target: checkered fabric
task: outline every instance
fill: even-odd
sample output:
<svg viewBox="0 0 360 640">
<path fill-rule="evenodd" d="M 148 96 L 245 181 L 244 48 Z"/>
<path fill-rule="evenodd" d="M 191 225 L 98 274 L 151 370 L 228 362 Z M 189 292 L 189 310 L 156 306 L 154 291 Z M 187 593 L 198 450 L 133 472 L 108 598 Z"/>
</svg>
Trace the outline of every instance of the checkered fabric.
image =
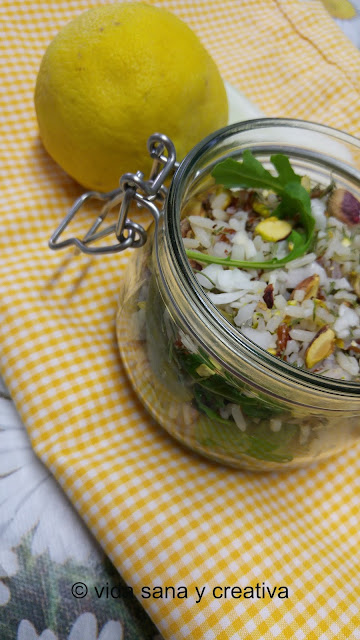
<svg viewBox="0 0 360 640">
<path fill-rule="evenodd" d="M 335 459 L 304 470 L 258 475 L 228 469 L 202 459 L 179 446 L 150 419 L 130 387 L 119 358 L 114 323 L 119 282 L 130 253 L 93 259 L 82 256 L 72 261 L 53 284 L 65 257 L 46 248 L 49 237 L 81 189 L 49 159 L 39 140 L 33 104 L 35 78 L 44 49 L 62 25 L 82 11 L 101 2 L 90 0 L 1 0 L 1 185 L 0 322 L 1 370 L 37 454 L 52 471 L 80 514 L 167 639 L 338 639 L 360 638 L 359 495 L 360 447 L 355 447 Z M 168 0 L 158 3 L 180 16 L 194 29 L 217 62 L 224 77 L 258 105 L 267 115 L 295 117 L 322 122 L 360 136 L 360 55 L 316 0 L 194 0 Z M 187 587 L 187 597 L 145 598 L 142 587 Z M 236 597 L 223 587 L 257 587 L 259 597 Z M 262 587 L 288 587 L 288 598 L 262 596 Z M 205 589 L 200 603 L 195 588 Z"/>
</svg>

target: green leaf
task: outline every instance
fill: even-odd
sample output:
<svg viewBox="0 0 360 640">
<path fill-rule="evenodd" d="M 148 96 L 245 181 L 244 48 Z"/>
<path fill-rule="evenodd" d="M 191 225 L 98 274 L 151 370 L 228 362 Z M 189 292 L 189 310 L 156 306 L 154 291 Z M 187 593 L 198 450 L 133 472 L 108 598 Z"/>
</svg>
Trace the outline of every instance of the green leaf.
<svg viewBox="0 0 360 640">
<path fill-rule="evenodd" d="M 249 150 L 244 150 L 242 163 L 229 158 L 217 164 L 211 173 L 216 181 L 227 188 L 240 187 L 270 189 L 277 193 L 281 198 L 281 202 L 272 215 L 293 220 L 302 227 L 303 232 L 294 229 L 287 240 L 294 245 L 288 255 L 281 259 L 275 258 L 271 260 L 261 262 L 232 260 L 231 258 L 221 258 L 189 249 L 185 250 L 188 257 L 202 263 L 211 263 L 240 268 L 273 269 L 277 268 L 305 254 L 311 247 L 314 237 L 315 221 L 312 215 L 310 195 L 301 184 L 301 176 L 296 175 L 292 168 L 288 157 L 282 154 L 271 155 L 271 162 L 278 172 L 278 176 L 273 176 L 252 154 Z"/>
<path fill-rule="evenodd" d="M 229 381 L 225 380 L 219 373 L 215 372 L 212 376 L 205 378 L 198 375 L 197 370 L 201 364 L 205 364 L 213 369 L 213 365 L 207 355 L 202 352 L 199 354 L 192 354 L 184 349 L 180 349 L 174 348 L 174 354 L 180 366 L 191 378 L 193 382 L 193 390 L 196 397 L 201 399 L 201 402 L 205 404 L 210 408 L 216 411 L 223 407 L 226 402 L 238 404 L 246 416 L 260 418 L 268 418 L 272 416 L 276 416 L 284 412 L 283 407 L 271 402 L 264 398 L 260 398 L 250 397 L 246 395 Z"/>
<path fill-rule="evenodd" d="M 297 430 L 296 426 L 286 424 L 280 432 L 273 432 L 269 429 L 268 422 L 269 418 L 281 415 L 285 418 L 284 409 L 280 404 L 273 403 L 262 397 L 249 397 L 217 373 L 208 378 L 202 378 L 195 372 L 201 363 L 212 364 L 207 355 L 203 353 L 192 354 L 184 349 L 174 348 L 174 355 L 180 365 L 192 379 L 193 383 L 191 387 L 196 407 L 208 420 L 207 427 L 213 434 L 213 438 L 207 441 L 207 445 L 222 446 L 222 442 L 217 439 L 217 427 L 221 429 L 221 436 L 233 443 L 235 432 L 237 439 L 236 449 L 255 459 L 277 462 L 285 462 L 292 459 L 290 443 Z M 218 414 L 229 402 L 239 405 L 244 415 L 250 420 L 249 431 L 241 432 L 232 418 L 224 419 Z M 255 417 L 259 422 L 252 422 Z M 206 443 L 202 438 L 202 444 Z"/>
<path fill-rule="evenodd" d="M 280 259 L 274 258 L 268 261 L 261 262 L 251 261 L 240 261 L 229 258 L 222 258 L 187 249 L 186 253 L 189 259 L 193 259 L 200 263 L 220 264 L 228 267 L 243 268 L 251 269 L 252 268 L 265 270 L 278 268 L 295 259 L 302 256 L 311 246 L 313 239 L 312 234 L 309 237 L 293 229 L 287 240 L 292 243 L 293 247 L 289 254 L 283 258 Z"/>
<path fill-rule="evenodd" d="M 253 155 L 250 150 L 244 150 L 242 162 L 229 158 L 217 164 L 213 170 L 212 175 L 215 179 L 217 183 L 221 184 L 227 188 L 243 187 L 262 188 L 270 189 L 281 195 L 289 182 L 301 184 L 301 177 L 294 173 L 288 157 L 282 154 L 274 154 L 270 159 L 272 163 L 278 172 L 278 176 L 272 175 Z M 301 187 L 306 193 L 305 189 Z"/>
<path fill-rule="evenodd" d="M 311 208 L 311 202 L 309 194 L 302 186 L 301 184 L 294 182 L 290 182 L 283 188 L 282 201 L 273 215 L 277 215 L 282 218 L 290 218 L 298 217 L 305 229 L 308 229 L 311 223 L 314 228 L 315 221 L 312 215 Z"/>
<path fill-rule="evenodd" d="M 202 391 L 207 393 L 208 402 L 214 404 L 216 396 L 220 396 L 227 401 L 239 405 L 244 413 L 249 417 L 264 418 L 274 417 L 283 414 L 285 410 L 281 406 L 271 403 L 264 398 L 249 397 L 243 393 L 232 384 L 227 382 L 220 376 L 212 376 L 211 378 L 203 379 L 200 383 L 198 380 L 198 385 L 202 387 Z"/>
<path fill-rule="evenodd" d="M 278 173 L 278 179 L 284 187 L 289 183 L 294 182 L 301 183 L 301 177 L 296 174 L 293 170 L 288 157 L 282 154 L 276 154 L 271 156 L 270 160 L 273 165 L 276 169 Z"/>
<path fill-rule="evenodd" d="M 215 410 L 204 403 L 203 393 L 200 387 L 194 386 L 194 396 L 195 402 L 199 410 L 207 415 L 211 419 L 221 424 L 228 426 L 232 424 L 230 420 L 221 418 Z M 220 403 L 223 407 L 224 402 Z"/>
<path fill-rule="evenodd" d="M 212 175 L 215 179 L 217 183 L 224 185 L 226 188 L 243 187 L 264 188 L 271 189 L 277 192 L 280 185 L 278 179 L 267 170 L 263 166 L 253 155 L 248 149 L 243 152 L 243 161 L 239 162 L 229 158 L 217 164 L 213 170 Z"/>
</svg>

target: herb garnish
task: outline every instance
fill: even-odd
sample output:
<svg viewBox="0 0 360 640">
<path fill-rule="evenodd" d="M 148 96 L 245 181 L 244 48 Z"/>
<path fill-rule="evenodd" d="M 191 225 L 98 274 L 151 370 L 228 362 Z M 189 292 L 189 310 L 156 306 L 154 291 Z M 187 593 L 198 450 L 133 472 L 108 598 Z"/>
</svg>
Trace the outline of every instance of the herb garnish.
<svg viewBox="0 0 360 640">
<path fill-rule="evenodd" d="M 301 184 L 301 177 L 294 172 L 287 156 L 280 154 L 273 155 L 270 159 L 278 174 L 277 176 L 272 175 L 253 155 L 248 149 L 243 152 L 243 161 L 239 162 L 229 158 L 217 164 L 212 172 L 216 182 L 228 188 L 240 187 L 269 189 L 280 195 L 281 201 L 272 214 L 280 219 L 286 218 L 293 220 L 302 227 L 301 231 L 293 229 L 288 239 L 291 249 L 288 255 L 280 259 L 275 258 L 262 262 L 233 260 L 229 258 L 222 258 L 188 249 L 186 251 L 188 258 L 204 263 L 215 263 L 231 267 L 248 268 L 274 269 L 304 255 L 309 249 L 313 241 L 315 224 L 311 211 L 310 195 Z"/>
</svg>

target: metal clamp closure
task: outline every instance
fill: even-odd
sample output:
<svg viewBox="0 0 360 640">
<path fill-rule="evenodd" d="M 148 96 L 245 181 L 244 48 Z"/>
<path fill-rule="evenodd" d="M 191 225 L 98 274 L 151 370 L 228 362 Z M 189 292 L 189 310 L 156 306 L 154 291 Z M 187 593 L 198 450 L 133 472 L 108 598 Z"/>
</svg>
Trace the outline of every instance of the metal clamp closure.
<svg viewBox="0 0 360 640">
<path fill-rule="evenodd" d="M 155 220 L 159 220 L 160 212 L 156 202 L 162 207 L 167 191 L 164 185 L 164 180 L 179 166 L 176 160 L 175 148 L 171 140 L 163 134 L 155 133 L 148 138 L 147 147 L 153 163 L 149 179 L 145 180 L 142 172 L 124 174 L 120 179 L 120 187 L 110 192 L 104 193 L 93 191 L 86 192 L 79 197 L 51 237 L 49 241 L 49 247 L 55 250 L 64 248 L 72 245 L 81 251 L 88 254 L 99 254 L 119 252 L 131 247 L 135 248 L 140 247 L 146 242 L 147 235 L 143 227 L 127 218 L 131 203 L 135 201 L 139 207 L 146 207 L 151 213 Z M 104 205 L 98 216 L 82 239 L 71 237 L 64 240 L 58 240 L 83 205 L 91 199 L 103 201 Z M 120 206 L 117 222 L 99 230 L 109 212 L 118 205 Z M 101 239 L 112 234 L 116 237 L 117 242 L 111 245 L 97 246 L 89 246 Z"/>
</svg>

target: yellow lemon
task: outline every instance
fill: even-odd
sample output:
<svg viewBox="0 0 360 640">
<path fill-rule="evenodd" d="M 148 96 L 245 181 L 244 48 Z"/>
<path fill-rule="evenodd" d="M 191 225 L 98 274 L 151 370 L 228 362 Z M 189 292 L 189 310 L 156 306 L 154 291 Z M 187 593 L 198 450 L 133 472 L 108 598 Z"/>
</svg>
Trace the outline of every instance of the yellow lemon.
<svg viewBox="0 0 360 640">
<path fill-rule="evenodd" d="M 203 137 L 227 123 L 228 106 L 224 85 L 216 65 L 192 30 L 169 11 L 141 3 L 130 2 L 105 5 L 86 11 L 64 27 L 52 41 L 45 53 L 38 74 L 35 92 L 35 106 L 41 137 L 46 150 L 65 171 L 87 188 L 108 191 L 118 186 L 119 178 L 124 172 L 142 170 L 146 175 L 152 163 L 147 157 L 146 140 L 153 132 L 161 132 L 173 139 L 179 160 Z"/>
</svg>

